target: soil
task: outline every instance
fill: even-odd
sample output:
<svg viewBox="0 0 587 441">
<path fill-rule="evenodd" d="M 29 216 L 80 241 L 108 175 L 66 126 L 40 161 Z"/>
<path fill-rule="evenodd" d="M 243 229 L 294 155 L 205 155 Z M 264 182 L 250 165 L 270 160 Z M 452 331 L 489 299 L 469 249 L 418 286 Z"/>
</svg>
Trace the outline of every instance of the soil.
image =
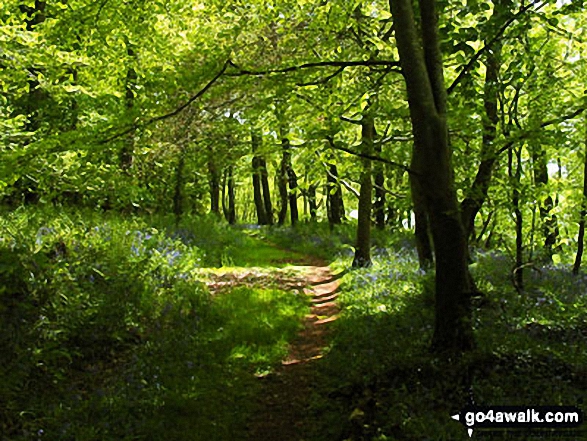
<svg viewBox="0 0 587 441">
<path fill-rule="evenodd" d="M 297 338 L 291 343 L 288 355 L 274 372 L 258 380 L 263 382 L 263 393 L 259 396 L 258 409 L 248 425 L 249 438 L 252 441 L 300 441 L 305 439 L 311 424 L 311 412 L 308 411 L 314 383 L 313 364 L 321 357 L 328 340 L 329 324 L 337 319 L 339 311 L 336 301 L 339 277 L 333 276 L 328 266 L 300 266 L 288 268 L 298 270 L 304 285 L 303 292 L 311 298 L 311 312 L 304 318 L 304 325 Z"/>
<path fill-rule="evenodd" d="M 340 311 L 336 302 L 340 280 L 344 272 L 334 276 L 329 267 L 317 257 L 293 256 L 289 259 L 284 259 L 274 263 L 289 265 L 283 268 L 243 268 L 236 271 L 232 269 L 225 273 L 214 271 L 206 274 L 206 283 L 212 294 L 219 294 L 237 286 L 261 286 L 295 290 L 310 297 L 311 307 L 310 312 L 304 319 L 303 327 L 296 338 L 290 345 L 287 356 L 276 369 L 269 374 L 256 377 L 263 384 L 256 405 L 257 410 L 248 423 L 247 429 L 249 441 L 300 441 L 309 439 L 308 434 L 312 426 L 312 416 L 309 410 L 315 378 L 315 362 L 321 358 L 328 341 L 330 323 L 336 320 Z"/>
</svg>

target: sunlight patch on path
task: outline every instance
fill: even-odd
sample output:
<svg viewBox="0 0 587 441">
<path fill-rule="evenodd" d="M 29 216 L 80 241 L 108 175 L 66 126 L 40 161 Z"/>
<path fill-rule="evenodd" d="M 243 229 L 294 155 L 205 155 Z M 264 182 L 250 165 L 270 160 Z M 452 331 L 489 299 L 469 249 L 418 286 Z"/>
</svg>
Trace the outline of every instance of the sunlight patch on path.
<svg viewBox="0 0 587 441">
<path fill-rule="evenodd" d="M 303 281 L 302 292 L 311 297 L 311 312 L 305 317 L 304 325 L 297 338 L 290 346 L 288 356 L 282 361 L 282 365 L 273 373 L 259 380 L 264 382 L 264 393 L 259 397 L 258 410 L 249 425 L 249 440 L 275 441 L 290 440 L 305 440 L 308 429 L 312 424 L 309 419 L 308 410 L 314 382 L 312 363 L 321 358 L 328 339 L 328 324 L 338 318 L 339 309 L 336 303 L 339 276 L 333 276 L 329 267 L 321 266 L 296 266 Z"/>
</svg>

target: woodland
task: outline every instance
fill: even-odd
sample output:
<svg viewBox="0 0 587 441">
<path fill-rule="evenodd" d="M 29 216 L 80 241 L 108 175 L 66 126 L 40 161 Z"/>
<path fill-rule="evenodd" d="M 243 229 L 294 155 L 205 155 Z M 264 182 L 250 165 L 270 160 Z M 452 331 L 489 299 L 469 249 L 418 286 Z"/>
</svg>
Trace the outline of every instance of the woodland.
<svg viewBox="0 0 587 441">
<path fill-rule="evenodd" d="M 0 9 L 0 441 L 49 440 L 466 440 L 471 436 L 452 416 L 466 405 L 573 406 L 583 410 L 587 392 L 587 275 L 582 265 L 587 211 L 587 18 L 582 0 L 268 0 L 3 0 Z M 585 431 L 475 430 L 478 439 L 587 439 Z"/>
</svg>

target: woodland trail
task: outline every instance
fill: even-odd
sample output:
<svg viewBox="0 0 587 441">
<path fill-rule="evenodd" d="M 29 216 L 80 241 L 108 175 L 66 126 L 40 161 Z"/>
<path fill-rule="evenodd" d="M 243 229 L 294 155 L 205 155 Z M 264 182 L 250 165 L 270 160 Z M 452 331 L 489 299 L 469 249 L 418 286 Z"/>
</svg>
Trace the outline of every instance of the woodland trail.
<svg viewBox="0 0 587 441">
<path fill-rule="evenodd" d="M 288 355 L 274 373 L 259 380 L 264 382 L 263 394 L 259 397 L 258 410 L 249 425 L 249 440 L 254 441 L 278 441 L 287 440 L 298 441 L 303 440 L 312 422 L 308 410 L 314 382 L 312 362 L 320 358 L 327 343 L 328 324 L 337 318 L 339 311 L 336 301 L 339 278 L 333 277 L 329 267 L 323 266 L 308 266 L 303 268 L 308 287 L 303 289 L 305 294 L 311 296 L 311 312 L 305 317 L 304 326 L 297 338 L 290 346 Z"/>
<path fill-rule="evenodd" d="M 207 283 L 212 292 L 220 292 L 227 288 L 259 284 L 276 286 L 282 289 L 292 289 L 310 297 L 311 308 L 296 339 L 290 344 L 287 356 L 271 374 L 257 378 L 262 384 L 262 391 L 257 398 L 256 411 L 249 422 L 247 429 L 249 441 L 281 441 L 286 440 L 297 441 L 304 440 L 312 423 L 308 410 L 315 380 L 313 363 L 320 358 L 327 343 L 330 323 L 337 319 L 339 310 L 336 300 L 338 295 L 337 291 L 342 274 L 334 276 L 329 267 L 322 262 L 311 258 L 305 258 L 303 262 L 288 262 L 298 264 L 279 269 L 248 268 L 243 271 L 212 275 Z"/>
</svg>

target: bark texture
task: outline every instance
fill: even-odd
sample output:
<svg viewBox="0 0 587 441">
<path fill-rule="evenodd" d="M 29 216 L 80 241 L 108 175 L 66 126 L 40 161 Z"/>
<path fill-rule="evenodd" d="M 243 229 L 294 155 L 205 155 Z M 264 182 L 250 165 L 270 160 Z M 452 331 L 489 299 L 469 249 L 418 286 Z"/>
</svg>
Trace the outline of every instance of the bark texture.
<svg viewBox="0 0 587 441">
<path fill-rule="evenodd" d="M 552 262 L 552 255 L 554 254 L 559 235 L 558 222 L 556 214 L 552 213 L 555 203 L 551 195 L 548 193 L 539 206 L 539 210 L 543 234 L 545 239 L 544 246 L 544 259 L 548 262 Z M 531 146 L 531 153 L 534 171 L 534 180 L 537 188 L 547 189 L 549 180 L 547 164 L 546 152 L 543 146 L 539 144 Z"/>
<path fill-rule="evenodd" d="M 297 203 L 297 176 L 292 166 L 291 155 L 291 148 L 289 140 L 285 134 L 285 129 L 281 128 L 282 146 L 282 158 L 280 170 L 281 174 L 279 181 L 279 188 L 281 203 L 278 224 L 283 225 L 287 216 L 288 205 L 289 205 L 291 225 L 293 226 L 297 224 L 299 217 Z"/>
<path fill-rule="evenodd" d="M 585 226 L 587 214 L 587 123 L 586 126 L 584 152 L 584 166 L 583 189 L 583 198 L 581 208 L 579 224 L 578 245 L 577 252 L 573 268 L 573 274 L 577 275 L 579 273 L 584 247 Z"/>
<path fill-rule="evenodd" d="M 264 158 L 260 156 L 259 162 L 260 176 L 263 193 L 263 199 L 265 211 L 266 221 L 267 225 L 273 225 L 273 210 L 270 193 L 270 189 L 268 179 L 268 174 L 266 162 Z"/>
<path fill-rule="evenodd" d="M 414 178 L 410 178 L 411 197 L 412 199 L 415 222 L 415 233 L 416 247 L 418 255 L 419 265 L 421 269 L 428 269 L 433 266 L 434 260 L 430 234 L 430 228 L 424 195 L 418 179 Z"/>
<path fill-rule="evenodd" d="M 508 152 L 508 173 L 512 190 L 512 206 L 515 220 L 516 244 L 515 265 L 512 272 L 514 286 L 518 292 L 523 291 L 524 286 L 523 247 L 523 217 L 520 205 L 520 183 L 522 171 L 521 156 L 521 146 L 513 151 L 511 148 Z M 516 164 L 514 169 L 514 152 L 515 154 Z"/>
<path fill-rule="evenodd" d="M 386 203 L 385 182 L 384 165 L 380 162 L 376 162 L 374 165 L 374 191 L 375 195 L 373 203 L 373 210 L 376 229 L 383 230 L 385 227 L 385 223 L 386 219 L 385 212 Z M 374 149 L 377 156 L 381 156 L 381 145 L 377 144 Z"/>
<path fill-rule="evenodd" d="M 422 35 L 417 32 L 411 0 L 392 0 L 391 7 L 395 29 L 395 36 L 407 90 L 414 141 L 412 165 L 422 191 L 431 225 L 431 230 L 436 257 L 435 298 L 435 326 L 432 346 L 439 351 L 461 351 L 473 348 L 474 342 L 471 320 L 470 292 L 467 262 L 467 241 L 461 218 L 455 190 L 446 119 L 446 91 L 444 83 L 442 59 L 437 35 L 438 29 L 434 0 L 419 0 Z"/>
<path fill-rule="evenodd" d="M 371 222 L 372 200 L 372 167 L 371 160 L 367 159 L 362 159 L 363 167 L 361 178 L 361 182 L 358 209 L 357 234 L 355 253 L 352 265 L 354 267 L 367 267 L 372 264 L 370 251 L 371 245 Z M 373 115 L 368 111 L 364 113 L 361 123 L 362 135 L 361 152 L 370 156 L 373 152 L 373 144 L 375 136 L 375 129 Z"/>
<path fill-rule="evenodd" d="M 223 189 L 226 188 L 226 195 L 223 195 L 223 211 L 226 219 L 228 223 L 232 225 L 236 223 L 235 189 L 234 180 L 234 173 L 233 166 L 231 165 L 225 169 L 224 176 L 224 184 Z"/>
<path fill-rule="evenodd" d="M 501 66 L 502 43 L 498 40 L 492 45 L 492 50 L 486 52 L 486 72 L 484 85 L 483 100 L 485 115 L 483 122 L 483 131 L 481 149 L 481 160 L 474 180 L 461 204 L 461 215 L 467 238 L 470 238 L 474 231 L 475 219 L 486 199 L 493 172 L 497 162 L 496 149 L 494 144 L 497 134 L 497 127 L 499 120 L 498 110 L 499 78 L 499 73 Z M 493 13 L 491 21 L 502 21 L 503 10 L 497 6 Z"/>
<path fill-rule="evenodd" d="M 289 147 L 289 140 L 282 138 L 282 158 L 280 166 L 279 174 L 277 178 L 278 182 L 277 183 L 280 199 L 280 208 L 278 214 L 278 225 L 284 225 L 287 217 L 288 205 L 288 170 L 289 152 L 286 151 Z"/>
<path fill-rule="evenodd" d="M 344 217 L 344 202 L 342 196 L 342 191 L 338 175 L 338 170 L 336 164 L 328 164 L 327 181 L 327 214 L 330 227 L 341 224 Z"/>
<path fill-rule="evenodd" d="M 262 165 L 260 156 L 257 155 L 257 151 L 260 143 L 260 139 L 258 135 L 253 132 L 251 136 L 253 154 L 252 165 L 252 170 L 253 195 L 257 218 L 258 225 L 264 225 L 268 224 L 267 215 L 264 202 L 262 188 Z"/>
<path fill-rule="evenodd" d="M 212 157 L 213 152 L 210 152 L 210 157 L 208 162 L 209 180 L 210 204 L 210 212 L 215 214 L 220 215 L 220 174 L 217 165 Z"/>
</svg>

